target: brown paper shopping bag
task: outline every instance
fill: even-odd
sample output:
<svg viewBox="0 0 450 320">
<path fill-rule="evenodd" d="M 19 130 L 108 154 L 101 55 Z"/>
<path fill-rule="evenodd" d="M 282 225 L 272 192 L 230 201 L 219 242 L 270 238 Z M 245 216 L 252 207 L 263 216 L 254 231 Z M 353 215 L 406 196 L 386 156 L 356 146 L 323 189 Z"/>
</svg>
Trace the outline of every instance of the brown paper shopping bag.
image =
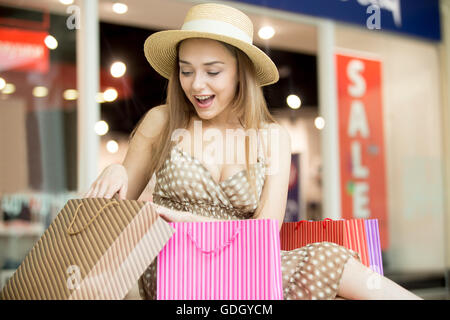
<svg viewBox="0 0 450 320">
<path fill-rule="evenodd" d="M 34 246 L 0 293 L 0 299 L 49 299 L 53 300 L 94 299 L 123 299 L 173 234 L 174 230 L 168 223 L 158 216 L 151 202 L 131 200 L 121 200 L 115 199 L 94 198 L 69 200 L 40 239 Z"/>
</svg>

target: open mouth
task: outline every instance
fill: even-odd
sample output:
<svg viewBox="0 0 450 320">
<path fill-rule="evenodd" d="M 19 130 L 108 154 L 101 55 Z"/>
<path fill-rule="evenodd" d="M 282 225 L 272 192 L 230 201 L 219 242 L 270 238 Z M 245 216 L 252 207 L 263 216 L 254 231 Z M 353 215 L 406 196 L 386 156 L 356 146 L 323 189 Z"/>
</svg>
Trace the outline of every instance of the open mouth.
<svg viewBox="0 0 450 320">
<path fill-rule="evenodd" d="M 215 97 L 215 95 L 210 95 L 208 96 L 194 96 L 199 106 L 201 106 L 205 107 L 210 105 L 214 99 Z"/>
</svg>

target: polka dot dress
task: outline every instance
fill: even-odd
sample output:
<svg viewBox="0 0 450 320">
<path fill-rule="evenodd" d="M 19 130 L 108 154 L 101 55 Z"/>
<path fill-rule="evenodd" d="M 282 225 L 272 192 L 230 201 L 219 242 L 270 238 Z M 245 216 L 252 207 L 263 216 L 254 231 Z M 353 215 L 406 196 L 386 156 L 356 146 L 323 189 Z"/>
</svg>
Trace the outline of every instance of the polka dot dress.
<svg viewBox="0 0 450 320">
<path fill-rule="evenodd" d="M 337 294 L 344 266 L 350 257 L 359 258 L 357 253 L 334 243 L 326 242 L 308 244 L 301 248 L 289 251 L 281 251 L 282 263 L 283 289 L 284 300 L 316 300 L 335 299 Z"/>
<path fill-rule="evenodd" d="M 218 183 L 214 181 L 210 173 L 199 161 L 174 145 L 163 166 L 156 174 L 156 182 L 153 197 L 154 203 L 176 210 L 190 212 L 200 215 L 215 217 L 219 219 L 250 219 L 257 207 L 257 203 L 244 170 L 239 172 L 225 180 Z M 348 259 L 353 256 L 357 258 L 357 253 L 332 243 L 325 242 L 311 244 L 301 248 L 290 251 L 281 251 L 284 299 L 334 299 L 337 294 L 340 280 L 344 266 Z M 143 299 L 156 299 L 156 271 L 157 261 L 156 258 L 139 279 L 139 292 Z M 258 149 L 258 161 L 253 169 L 256 170 L 258 197 L 260 196 L 264 185 L 265 175 L 264 157 Z"/>
</svg>

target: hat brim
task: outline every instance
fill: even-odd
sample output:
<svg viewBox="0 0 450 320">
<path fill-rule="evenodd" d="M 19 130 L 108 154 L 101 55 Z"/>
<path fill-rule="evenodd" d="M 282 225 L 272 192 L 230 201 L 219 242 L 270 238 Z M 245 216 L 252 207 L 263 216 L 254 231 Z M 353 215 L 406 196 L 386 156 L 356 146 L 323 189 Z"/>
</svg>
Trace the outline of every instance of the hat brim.
<svg viewBox="0 0 450 320">
<path fill-rule="evenodd" d="M 180 41 L 192 38 L 206 38 L 221 41 L 234 46 L 243 51 L 250 59 L 253 63 L 255 68 L 257 80 L 259 86 L 264 86 L 272 84 L 279 80 L 279 76 L 277 68 L 271 59 L 261 50 L 256 46 L 234 38 L 214 33 L 201 32 L 197 31 L 179 30 L 169 30 L 157 32 L 151 35 L 147 38 L 144 44 L 144 53 L 150 65 L 160 74 L 168 80 L 176 63 L 177 57 L 176 46 Z"/>
</svg>

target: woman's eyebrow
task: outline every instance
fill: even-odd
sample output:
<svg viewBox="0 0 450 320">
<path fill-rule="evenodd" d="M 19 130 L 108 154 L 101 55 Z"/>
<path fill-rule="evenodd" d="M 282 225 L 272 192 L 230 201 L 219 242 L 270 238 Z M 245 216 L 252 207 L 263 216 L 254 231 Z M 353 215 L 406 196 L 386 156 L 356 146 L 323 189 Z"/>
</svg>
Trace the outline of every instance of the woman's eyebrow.
<svg viewBox="0 0 450 320">
<path fill-rule="evenodd" d="M 220 61 L 213 61 L 205 63 L 202 65 L 207 65 L 207 66 L 219 63 L 221 64 L 225 64 L 224 62 Z M 182 63 L 191 65 L 191 63 L 187 61 L 181 60 L 180 58 L 179 63 Z"/>
</svg>

